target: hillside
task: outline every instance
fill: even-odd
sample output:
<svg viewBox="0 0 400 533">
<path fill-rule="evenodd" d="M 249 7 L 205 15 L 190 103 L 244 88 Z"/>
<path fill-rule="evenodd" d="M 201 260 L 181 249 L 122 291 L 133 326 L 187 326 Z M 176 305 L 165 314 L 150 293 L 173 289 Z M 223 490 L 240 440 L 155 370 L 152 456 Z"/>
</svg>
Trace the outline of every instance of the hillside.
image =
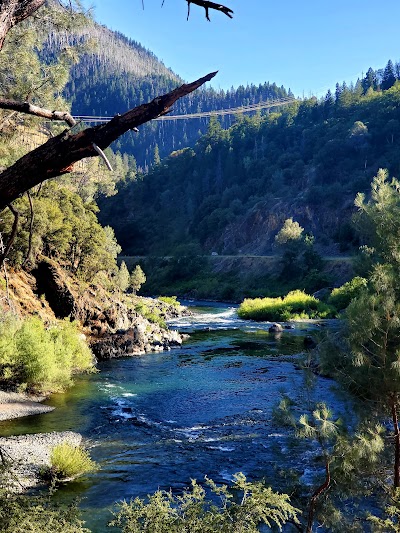
<svg viewBox="0 0 400 533">
<path fill-rule="evenodd" d="M 111 116 L 148 101 L 182 83 L 182 79 L 159 61 L 153 54 L 138 43 L 100 25 L 95 24 L 76 35 L 72 36 L 68 34 L 53 36 L 48 43 L 48 51 L 61 45 L 89 41 L 96 43 L 71 70 L 70 79 L 64 91 L 65 98 L 72 103 L 72 113 L 78 115 Z M 208 118 L 188 121 L 155 122 L 141 126 L 139 134 L 131 132 L 126 134 L 114 145 L 114 149 L 134 156 L 139 166 L 146 170 L 160 157 L 165 157 L 175 150 L 194 145 L 200 135 L 206 133 Z M 291 92 L 273 83 L 267 82 L 258 86 L 253 85 L 217 91 L 211 88 L 202 89 L 176 103 L 173 114 L 184 114 L 230 108 L 256 103 L 263 100 L 288 96 Z M 229 127 L 234 121 L 234 117 L 228 116 L 224 118 L 224 127 Z"/>
<path fill-rule="evenodd" d="M 380 167 L 388 168 L 391 175 L 398 176 L 400 167 L 400 87 L 398 82 L 386 91 L 381 86 L 363 88 L 361 81 L 354 87 L 338 86 L 336 95 L 329 94 L 319 101 L 315 98 L 296 103 L 276 113 L 248 118 L 241 118 L 227 131 L 215 120 L 211 122 L 207 132 L 194 147 L 176 152 L 155 167 L 143 179 L 123 185 L 119 195 L 101 203 L 101 220 L 112 224 L 125 253 L 135 255 L 170 255 L 182 245 L 200 245 L 201 252 L 227 254 L 247 253 L 266 254 L 274 250 L 274 238 L 286 218 L 292 217 L 310 234 L 314 235 L 317 247 L 324 253 L 348 252 L 357 243 L 351 224 L 355 194 L 369 190 L 371 180 Z"/>
</svg>

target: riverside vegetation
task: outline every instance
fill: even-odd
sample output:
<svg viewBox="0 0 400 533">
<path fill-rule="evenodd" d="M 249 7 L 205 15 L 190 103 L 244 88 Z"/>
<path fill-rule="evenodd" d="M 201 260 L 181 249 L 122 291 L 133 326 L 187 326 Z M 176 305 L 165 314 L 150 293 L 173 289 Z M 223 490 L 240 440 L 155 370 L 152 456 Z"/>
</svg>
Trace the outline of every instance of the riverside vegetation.
<svg viewBox="0 0 400 533">
<path fill-rule="evenodd" d="M 342 247 L 351 242 L 363 245 L 359 262 L 360 276 L 332 292 L 325 303 L 299 291 L 278 300 L 259 301 L 253 312 L 257 318 L 319 316 L 345 308 L 340 334 L 331 335 L 322 342 L 317 353 L 322 370 L 338 379 L 362 403 L 362 410 L 347 428 L 321 403 L 300 416 L 303 405 L 292 406 L 290 398 L 283 398 L 276 407 L 276 419 L 292 431 L 294 445 L 302 438 L 319 451 L 316 462 L 322 467 L 314 487 L 304 486 L 288 472 L 283 473 L 282 488 L 275 490 L 258 481 L 250 482 L 241 474 L 236 474 L 232 487 L 218 486 L 209 479 L 205 488 L 195 481 L 190 491 L 177 496 L 160 491 L 146 499 L 122 503 L 112 525 L 127 533 L 143 531 L 258 531 L 261 524 L 279 528 L 284 524 L 309 533 L 319 524 L 333 531 L 399 531 L 400 445 L 398 415 L 400 397 L 399 310 L 400 183 L 381 170 L 373 180 L 371 195 L 359 194 L 356 200 L 358 233 L 349 227 L 349 219 L 321 236 L 329 239 L 335 232 Z M 164 253 L 177 239 L 187 246 L 211 246 L 219 242 L 214 232 L 234 228 L 234 215 L 243 217 L 262 202 L 261 189 L 274 191 L 285 184 L 294 191 L 298 176 L 310 177 L 312 187 L 303 190 L 310 203 L 328 196 L 334 207 L 354 191 L 346 189 L 349 175 L 354 175 L 354 188 L 364 190 L 383 159 L 393 173 L 396 168 L 398 130 L 397 105 L 400 90 L 389 64 L 379 81 L 372 70 L 353 88 L 338 86 L 335 97 L 329 94 L 325 100 L 299 102 L 286 111 L 239 121 L 227 132 L 214 121 L 195 149 L 186 149 L 162 163 L 156 159 L 150 179 L 138 176 L 129 157 L 109 152 L 109 159 L 119 167 L 124 201 L 119 196 L 113 208 L 119 216 L 116 231 L 132 238 L 132 246 L 144 249 L 147 234 L 157 235 L 159 243 L 151 240 L 147 246 Z M 57 320 L 44 293 L 21 294 L 22 281 L 36 273 L 39 286 L 44 274 L 64 270 L 75 284 L 75 291 L 62 284 L 72 314 L 79 311 L 72 293 L 93 295 L 101 287 L 102 304 L 117 301 L 119 310 L 129 301 L 133 311 L 163 325 L 163 314 L 150 309 L 149 304 L 124 293 L 130 286 L 137 292 L 144 279 L 138 268 L 131 279 L 125 263 L 117 267 L 116 258 L 121 249 L 110 226 L 102 227 L 97 218 L 97 199 L 104 207 L 104 218 L 110 218 L 110 204 L 103 198 L 116 194 L 115 183 L 104 174 L 100 166 L 84 164 L 70 180 L 62 178 L 41 186 L 14 202 L 14 211 L 1 213 L 0 230 L 8 253 L 1 280 L 1 303 L 7 311 L 0 322 L 0 365 L 2 386 L 49 392 L 68 387 L 75 372 L 94 370 L 92 357 L 76 323 Z M 3 52 L 19 68 L 5 79 L 4 95 L 15 98 L 30 94 L 36 101 L 52 109 L 67 106 L 59 99 L 72 62 L 79 56 L 79 47 L 60 49 L 50 63 L 36 53 L 65 20 L 56 9 L 44 26 L 37 20 L 14 28 Z M 3 533 L 42 532 L 87 533 L 76 506 L 61 507 L 49 496 L 14 495 L 3 489 L 0 493 L 0 522 Z M 289 213 L 273 218 L 269 243 L 282 247 L 282 275 L 289 278 L 294 258 L 300 258 L 301 273 L 292 280 L 300 287 L 311 264 L 317 272 L 320 262 L 311 233 L 307 235 Z M 26 137 L 39 143 L 45 134 L 35 119 L 2 113 L 1 165 L 8 166 L 27 150 Z M 180 187 L 186 177 L 195 178 L 185 189 L 185 197 L 174 221 L 166 223 L 165 212 L 170 208 L 174 187 Z M 135 195 L 142 202 L 141 221 L 127 222 L 131 212 L 125 206 Z M 172 189 L 149 209 L 149 200 L 164 179 Z M 100 316 L 104 310 L 100 307 L 87 323 L 101 331 Z M 82 457 L 74 463 L 78 470 L 89 463 Z M 331 186 L 325 186 L 333 171 L 338 180 Z M 68 473 L 54 456 L 54 469 Z M 201 160 L 203 179 L 198 180 L 197 161 Z M 341 144 L 335 136 L 326 142 L 335 131 L 347 141 Z M 183 236 L 178 227 L 190 227 L 190 235 Z M 368 501 L 372 501 L 377 516 L 371 516 Z M 282 155 L 278 142 L 289 149 Z M 24 317 L 15 317 L 16 306 Z M 235 178 L 228 188 L 227 176 Z M 29 310 L 42 318 L 29 317 Z M 57 126 L 50 125 L 51 132 L 58 132 Z M 176 308 L 175 300 L 164 302 Z M 210 194 L 203 201 L 203 189 Z M 135 223 L 140 226 L 135 239 Z M 238 187 L 244 174 L 244 187 Z M 304 146 L 296 144 L 301 136 Z"/>
</svg>

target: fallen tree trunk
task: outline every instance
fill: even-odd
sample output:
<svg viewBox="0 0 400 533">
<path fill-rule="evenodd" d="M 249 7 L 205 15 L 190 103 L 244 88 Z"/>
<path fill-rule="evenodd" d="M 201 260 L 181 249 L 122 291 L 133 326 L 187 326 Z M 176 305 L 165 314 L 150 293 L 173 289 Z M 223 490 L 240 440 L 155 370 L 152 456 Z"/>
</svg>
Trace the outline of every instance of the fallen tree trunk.
<svg viewBox="0 0 400 533">
<path fill-rule="evenodd" d="M 57 136 L 50 139 L 44 144 L 24 156 L 0 174 L 0 211 L 14 200 L 34 186 L 48 179 L 68 173 L 72 171 L 74 163 L 84 158 L 98 156 L 98 152 L 95 146 L 104 149 L 126 132 L 158 117 L 167 114 L 174 103 L 182 97 L 192 92 L 214 77 L 216 72 L 207 75 L 194 82 L 183 85 L 166 94 L 156 98 L 149 103 L 141 105 L 113 118 L 108 123 L 86 129 L 77 133 L 66 130 Z"/>
</svg>

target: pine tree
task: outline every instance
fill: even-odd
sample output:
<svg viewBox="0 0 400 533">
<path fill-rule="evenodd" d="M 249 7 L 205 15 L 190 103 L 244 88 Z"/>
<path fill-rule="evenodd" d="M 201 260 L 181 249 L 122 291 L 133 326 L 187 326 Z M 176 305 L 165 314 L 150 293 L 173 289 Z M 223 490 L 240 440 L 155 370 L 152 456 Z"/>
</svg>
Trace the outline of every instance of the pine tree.
<svg viewBox="0 0 400 533">
<path fill-rule="evenodd" d="M 146 278 L 145 274 L 140 266 L 138 264 L 132 272 L 130 278 L 130 286 L 132 287 L 134 292 L 137 293 L 140 289 L 142 285 L 146 282 Z"/>
<path fill-rule="evenodd" d="M 378 86 L 378 83 L 376 74 L 374 70 L 370 67 L 367 72 L 361 83 L 362 83 L 362 85 L 363 93 L 366 94 L 369 88 L 370 89 L 376 90 Z"/>
<path fill-rule="evenodd" d="M 391 88 L 394 84 L 396 81 L 395 71 L 392 60 L 389 60 L 384 70 L 381 85 L 382 90 L 387 90 Z"/>
<path fill-rule="evenodd" d="M 130 278 L 129 271 L 124 261 L 122 261 L 122 262 L 116 276 L 116 283 L 118 288 L 123 292 L 125 292 L 128 288 L 130 284 Z"/>
</svg>

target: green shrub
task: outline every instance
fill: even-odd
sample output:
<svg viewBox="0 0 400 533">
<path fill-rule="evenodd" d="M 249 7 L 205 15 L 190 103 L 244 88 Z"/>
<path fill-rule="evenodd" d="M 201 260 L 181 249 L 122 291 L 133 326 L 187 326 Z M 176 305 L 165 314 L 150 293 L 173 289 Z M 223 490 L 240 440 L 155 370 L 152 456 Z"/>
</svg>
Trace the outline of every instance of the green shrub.
<svg viewBox="0 0 400 533">
<path fill-rule="evenodd" d="M 74 446 L 67 442 L 64 442 L 54 447 L 51 453 L 50 461 L 51 463 L 51 473 L 54 478 L 61 480 L 71 478 L 94 471 L 96 468 L 96 464 L 90 457 L 87 451 L 78 446 Z"/>
<path fill-rule="evenodd" d="M 160 310 L 156 307 L 150 309 L 146 304 L 140 303 L 136 304 L 134 308 L 136 312 L 148 320 L 149 322 L 158 324 L 162 328 L 166 328 L 166 323 L 164 319 L 160 314 Z"/>
<path fill-rule="evenodd" d="M 262 321 L 280 321 L 323 318 L 328 318 L 334 316 L 334 311 L 332 307 L 305 293 L 299 290 L 295 290 L 288 293 L 286 297 L 268 298 L 245 299 L 240 306 L 238 313 L 239 317 L 245 319 L 250 319 Z"/>
<path fill-rule="evenodd" d="M 160 296 L 158 299 L 163 302 L 178 308 L 180 307 L 180 303 L 177 299 L 177 296 Z"/>
<path fill-rule="evenodd" d="M 90 530 L 83 527 L 84 522 L 79 519 L 79 510 L 76 504 L 67 507 L 58 503 L 56 504 L 51 501 L 50 497 L 21 495 L 10 494 L 3 490 L 0 493 L 0 529 L 2 533 L 90 533 Z"/>
<path fill-rule="evenodd" d="M 193 479 L 191 490 L 184 493 L 180 496 L 174 496 L 171 492 L 159 491 L 148 497 L 148 502 L 136 497 L 131 503 L 123 502 L 117 515 L 110 525 L 120 527 L 123 533 L 214 533 L 219 530 L 228 533 L 258 533 L 260 524 L 265 524 L 270 528 L 276 526 L 280 529 L 288 520 L 298 525 L 297 515 L 299 511 L 290 504 L 289 495 L 276 493 L 260 482 L 252 483 L 248 482 L 243 474 L 239 473 L 234 476 L 234 484 L 230 488 L 225 485 L 219 487 L 211 480 L 205 481 L 214 497 L 212 500 L 206 498 L 206 490 Z M 219 506 L 213 503 L 214 500 L 220 502 Z"/>
<path fill-rule="evenodd" d="M 365 278 L 357 276 L 350 281 L 338 288 L 333 289 L 329 298 L 328 303 L 333 306 L 338 310 L 342 310 L 348 307 L 348 306 L 353 299 L 359 296 L 361 292 L 367 285 L 367 281 Z"/>
<path fill-rule="evenodd" d="M 0 379 L 7 386 L 31 391 L 42 392 L 62 391 L 72 384 L 72 374 L 82 371 L 94 371 L 93 357 L 85 341 L 79 334 L 76 324 L 65 320 L 47 330 L 39 318 L 32 317 L 21 320 L 10 315 L 0 318 Z"/>
</svg>

